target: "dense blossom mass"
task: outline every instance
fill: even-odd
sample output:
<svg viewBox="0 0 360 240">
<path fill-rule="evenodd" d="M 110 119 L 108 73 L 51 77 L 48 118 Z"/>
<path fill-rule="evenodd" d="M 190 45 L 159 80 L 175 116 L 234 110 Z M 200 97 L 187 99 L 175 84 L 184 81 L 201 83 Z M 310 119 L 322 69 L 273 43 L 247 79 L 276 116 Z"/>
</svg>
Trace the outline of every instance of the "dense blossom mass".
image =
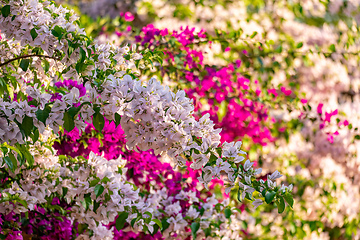
<svg viewBox="0 0 360 240">
<path fill-rule="evenodd" d="M 210 113 L 210 119 L 222 129 L 220 142 L 241 139 L 250 160 L 255 160 L 256 164 L 264 169 L 280 169 L 288 181 L 295 184 L 294 193 L 296 197 L 294 211 L 286 211 L 281 216 L 271 207 L 264 205 L 249 214 L 242 212 L 242 217 L 248 216 L 242 236 L 247 239 L 256 238 L 277 239 L 281 238 L 298 239 L 359 239 L 359 198 L 360 135 L 358 127 L 359 117 L 359 7 L 359 1 L 320 1 L 316 0 L 298 1 L 195 1 L 191 0 L 169 1 L 158 0 L 118 1 L 114 0 L 92 1 L 81 0 L 80 10 L 94 18 L 102 16 L 102 22 L 94 21 L 87 17 L 86 30 L 102 42 L 112 41 L 117 44 L 136 43 L 143 56 L 138 65 L 144 80 L 151 76 L 156 76 L 173 89 L 184 89 L 194 101 L 195 118 L 199 118 L 206 113 Z M 236 191 L 231 191 L 229 199 L 237 199 Z M 220 190 L 216 187 L 209 191 L 219 194 Z M 264 181 L 268 175 L 259 175 Z M 247 206 L 237 204 L 241 209 Z"/>
<path fill-rule="evenodd" d="M 0 233 L 0 239 L 349 239 L 360 239 L 360 153 L 359 112 L 360 100 L 359 41 L 360 5 L 358 1 L 281 0 L 277 1 L 143 0 L 122 1 L 116 0 L 55 0 L 56 4 L 42 0 L 1 0 L 0 9 Z M 64 3 L 73 10 L 60 6 Z"/>
<path fill-rule="evenodd" d="M 79 20 L 74 12 L 50 2 L 34 0 L 16 1 L 2 0 L 1 5 L 0 27 L 1 31 L 0 48 L 1 61 L 0 140 L 1 191 L 0 206 L 1 236 L 5 239 L 25 239 L 29 238 L 52 239 L 104 239 L 141 237 L 148 238 L 240 239 L 241 209 L 229 204 L 229 200 L 218 200 L 214 194 L 206 190 L 213 179 L 219 179 L 225 187 L 225 195 L 236 187 L 238 199 L 253 202 L 255 208 L 263 203 L 275 202 L 279 212 L 284 212 L 285 202 L 292 206 L 292 185 L 277 185 L 276 180 L 282 176 L 277 170 L 263 179 L 256 178 L 263 170 L 253 168 L 254 162 L 250 162 L 245 151 L 241 150 L 242 142 L 229 138 L 229 142 L 221 140 L 220 130 L 210 118 L 210 113 L 196 118 L 193 101 L 187 98 L 184 90 L 174 91 L 154 78 L 147 80 L 139 79 L 138 64 L 144 60 L 142 55 L 127 46 L 121 47 L 108 43 L 102 44 L 93 40 L 78 26 Z M 261 106 L 255 104 L 253 110 L 246 108 L 247 112 L 258 111 Z M 131 14 L 124 14 L 125 21 L 132 22 Z M 178 172 L 171 168 L 181 167 Z M 193 50 L 192 54 L 202 54 Z M 250 108 L 252 103 L 245 103 Z"/>
</svg>

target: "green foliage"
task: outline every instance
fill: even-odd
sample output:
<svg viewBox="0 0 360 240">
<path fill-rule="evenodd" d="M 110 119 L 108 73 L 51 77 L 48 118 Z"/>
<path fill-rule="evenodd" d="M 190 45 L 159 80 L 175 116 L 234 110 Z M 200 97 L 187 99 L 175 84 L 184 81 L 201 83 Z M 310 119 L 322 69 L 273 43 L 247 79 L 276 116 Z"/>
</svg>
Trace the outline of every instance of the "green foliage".
<svg viewBox="0 0 360 240">
<path fill-rule="evenodd" d="M 7 17 L 10 15 L 10 5 L 6 5 L 2 7 L 1 10 L 2 16 L 6 18 Z"/>
<path fill-rule="evenodd" d="M 37 33 L 35 28 L 31 29 L 30 33 L 33 40 L 35 40 L 35 39 L 38 35 L 38 33 Z"/>
<path fill-rule="evenodd" d="M 93 116 L 93 124 L 96 129 L 100 132 L 101 132 L 104 126 L 105 122 L 103 115 L 99 112 L 96 112 Z"/>
<path fill-rule="evenodd" d="M 121 212 L 121 214 L 120 212 L 116 220 L 115 226 L 118 231 L 119 231 L 124 228 L 125 223 L 127 218 L 129 214 L 130 213 L 125 212 Z"/>
<path fill-rule="evenodd" d="M 265 202 L 269 204 L 272 202 L 276 195 L 276 192 L 272 191 L 268 192 L 266 192 L 265 197 Z"/>
<path fill-rule="evenodd" d="M 28 67 L 29 67 L 30 59 L 22 59 L 20 62 L 20 67 L 23 71 L 27 71 Z"/>
<path fill-rule="evenodd" d="M 193 222 L 190 227 L 191 228 L 191 232 L 194 239 L 196 239 L 197 234 L 196 236 L 196 234 L 200 227 L 200 223 L 196 222 Z"/>
<path fill-rule="evenodd" d="M 103 193 L 104 189 L 105 188 L 101 185 L 96 185 L 94 189 L 94 190 L 96 197 L 98 197 Z"/>
<path fill-rule="evenodd" d="M 65 112 L 64 115 L 63 119 L 64 123 L 64 129 L 69 132 L 74 129 L 75 125 L 74 120 L 73 116 L 72 118 L 69 112 Z"/>
</svg>

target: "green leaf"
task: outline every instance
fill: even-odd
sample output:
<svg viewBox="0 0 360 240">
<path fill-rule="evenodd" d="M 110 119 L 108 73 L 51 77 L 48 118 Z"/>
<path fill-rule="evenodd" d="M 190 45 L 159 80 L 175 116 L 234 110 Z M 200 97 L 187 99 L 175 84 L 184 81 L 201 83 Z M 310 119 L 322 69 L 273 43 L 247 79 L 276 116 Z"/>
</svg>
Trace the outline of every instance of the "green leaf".
<svg viewBox="0 0 360 240">
<path fill-rule="evenodd" d="M 9 17 L 10 11 L 10 5 L 5 5 L 1 10 L 2 16 L 6 18 L 8 15 Z"/>
<path fill-rule="evenodd" d="M 100 132 L 101 132 L 103 128 L 105 123 L 104 116 L 98 112 L 96 112 L 93 116 L 93 124 L 96 129 Z"/>
<path fill-rule="evenodd" d="M 22 154 L 18 154 L 17 157 L 18 163 L 19 161 L 19 166 L 25 165 L 23 164 L 27 161 L 26 160 Z"/>
<path fill-rule="evenodd" d="M 264 198 L 266 195 L 267 190 L 265 188 L 261 193 Z"/>
<path fill-rule="evenodd" d="M 250 37 L 252 39 L 259 33 L 255 31 L 255 33 L 254 31 Z"/>
<path fill-rule="evenodd" d="M 270 204 L 274 198 L 276 194 L 276 192 L 272 191 L 271 192 L 267 192 L 265 196 L 265 202 L 268 204 Z"/>
<path fill-rule="evenodd" d="M 106 184 L 106 183 L 110 182 L 110 179 L 108 177 L 104 177 L 101 181 L 101 182 Z"/>
<path fill-rule="evenodd" d="M 80 62 L 84 62 L 86 58 L 86 52 L 82 49 L 84 48 L 80 48 Z"/>
<path fill-rule="evenodd" d="M 78 62 L 75 67 L 75 71 L 76 69 L 77 73 L 81 73 L 82 72 L 86 69 L 87 65 L 82 62 Z"/>
<path fill-rule="evenodd" d="M 224 206 L 220 203 L 217 203 L 215 206 L 215 210 L 219 213 L 221 210 L 221 206 Z"/>
<path fill-rule="evenodd" d="M 72 119 L 74 119 L 76 115 L 77 115 L 81 108 L 81 106 L 77 107 L 71 107 L 68 111 L 69 114 Z"/>
<path fill-rule="evenodd" d="M 8 151 L 8 149 L 7 148 L 11 149 L 16 152 L 20 155 L 23 153 L 21 153 L 22 151 L 20 146 L 19 148 L 20 144 L 16 143 L 18 144 L 16 144 L 17 148 L 13 146 L 7 145 L 9 144 L 4 144 L 6 147 L 2 148 L 2 149 L 4 153 L 4 156 Z"/>
<path fill-rule="evenodd" d="M 143 213 L 143 217 L 146 217 L 144 216 L 145 214 L 149 216 L 148 218 L 152 219 L 150 218 L 152 218 L 152 214 L 149 212 L 147 211 Z"/>
<path fill-rule="evenodd" d="M 282 49 L 282 45 L 279 45 L 275 50 L 276 53 L 281 53 L 283 48 Z"/>
<path fill-rule="evenodd" d="M 143 225 L 143 227 L 142 231 L 145 233 L 147 233 L 148 230 L 150 234 L 150 231 L 149 231 L 147 226 L 145 225 Z"/>
<path fill-rule="evenodd" d="M 100 206 L 100 202 L 96 202 L 94 199 L 94 205 L 93 210 L 96 214 L 96 211 L 99 207 Z"/>
<path fill-rule="evenodd" d="M 26 136 L 29 136 L 32 131 L 34 125 L 33 124 L 33 119 L 31 117 L 25 116 L 22 122 L 21 127 L 23 129 Z"/>
<path fill-rule="evenodd" d="M 201 208 L 199 211 L 201 216 L 203 216 L 204 212 L 205 212 L 205 208 Z"/>
<path fill-rule="evenodd" d="M 57 25 L 56 25 L 52 31 L 51 31 L 54 36 L 58 38 L 59 42 L 60 41 L 65 31 L 65 30 Z"/>
<path fill-rule="evenodd" d="M 170 225 L 167 221 L 167 220 L 165 217 L 164 220 L 163 218 L 161 222 L 163 227 L 161 230 L 162 232 L 166 230 Z"/>
<path fill-rule="evenodd" d="M 191 228 L 191 232 L 194 239 L 196 239 L 196 233 L 200 227 L 200 223 L 196 222 L 193 222 L 190 227 Z"/>
<path fill-rule="evenodd" d="M 278 209 L 278 213 L 282 213 L 284 211 L 285 207 L 285 203 L 283 198 L 281 197 L 279 197 L 279 201 L 277 203 Z"/>
<path fill-rule="evenodd" d="M 5 146 L 1 147 L 1 149 L 4 155 L 7 154 L 8 150 L 9 151 L 7 147 L 4 147 L 8 144 L 5 144 Z"/>
<path fill-rule="evenodd" d="M 11 159 L 9 159 L 11 158 L 7 156 L 3 158 L 6 163 L 11 171 L 14 172 L 15 171 L 15 167 Z"/>
<path fill-rule="evenodd" d="M 92 200 L 90 195 L 92 194 L 89 193 L 84 195 L 85 204 L 84 208 L 85 206 L 86 210 L 90 208 L 88 207 L 92 204 Z"/>
<path fill-rule="evenodd" d="M 335 52 L 336 50 L 335 45 L 333 44 L 331 44 L 329 48 L 330 51 Z"/>
<path fill-rule="evenodd" d="M 158 219 L 152 219 L 152 221 L 156 223 L 160 228 L 161 230 L 162 228 L 162 224 L 160 220 Z"/>
<path fill-rule="evenodd" d="M 303 45 L 303 43 L 301 42 L 297 44 L 296 48 L 301 48 Z"/>
<path fill-rule="evenodd" d="M 65 197 L 68 191 L 68 188 L 64 187 L 62 187 L 62 193 L 63 191 L 62 197 Z"/>
<path fill-rule="evenodd" d="M 78 233 L 81 234 L 87 229 L 87 224 L 78 224 L 78 228 L 77 226 L 78 230 Z"/>
<path fill-rule="evenodd" d="M 93 180 L 89 183 L 89 187 L 94 187 L 92 186 L 98 185 L 96 184 L 100 182 L 100 179 L 98 178 Z"/>
<path fill-rule="evenodd" d="M 26 147 L 27 146 L 22 145 L 18 145 L 18 147 L 21 151 L 26 160 L 26 162 L 30 165 L 28 166 L 32 167 L 34 163 L 34 159 L 32 155 L 30 153 Z"/>
<path fill-rule="evenodd" d="M 292 194 L 288 193 L 287 193 L 283 196 L 284 198 L 291 208 L 293 208 L 294 201 L 293 198 Z"/>
<path fill-rule="evenodd" d="M 206 238 L 210 236 L 211 234 L 211 228 L 210 227 L 204 230 L 205 236 Z"/>
<path fill-rule="evenodd" d="M 39 137 L 39 130 L 36 128 L 34 132 L 31 137 L 33 141 L 33 143 L 34 145 L 36 141 L 37 141 Z"/>
<path fill-rule="evenodd" d="M 64 122 L 64 126 L 65 130 L 67 130 L 69 132 L 74 129 L 75 125 L 74 120 L 70 115 L 69 112 L 65 112 L 63 120 Z"/>
<path fill-rule="evenodd" d="M 26 161 L 29 165 L 31 168 L 34 164 L 34 159 L 32 155 L 30 154 L 28 150 L 27 151 L 23 153 L 25 158 L 26 158 L 27 161 Z"/>
<path fill-rule="evenodd" d="M 14 170 L 18 169 L 17 168 L 17 160 L 14 155 L 10 152 L 9 151 L 9 155 L 8 153 L 10 160 L 11 158 L 12 164 L 13 162 Z"/>
<path fill-rule="evenodd" d="M 153 232 L 151 234 L 152 236 L 158 232 L 159 228 L 159 226 L 155 224 L 154 226 L 153 224 Z"/>
<path fill-rule="evenodd" d="M 46 120 L 48 117 L 51 110 L 50 107 L 48 107 L 48 106 L 43 109 L 45 110 L 38 109 L 36 112 L 36 116 L 38 120 L 44 123 L 45 126 L 46 124 Z"/>
<path fill-rule="evenodd" d="M 240 202 L 242 202 L 241 195 L 241 191 L 239 187 L 237 195 L 237 200 Z"/>
<path fill-rule="evenodd" d="M 115 226 L 118 231 L 119 231 L 124 228 L 124 225 L 129 214 L 130 213 L 124 212 L 120 212 L 122 213 L 119 213 L 117 220 L 116 218 L 116 222 Z"/>
<path fill-rule="evenodd" d="M 151 222 L 151 218 L 147 217 L 149 218 L 144 218 L 144 222 L 147 224 L 149 224 Z M 143 215 L 143 217 L 144 217 L 144 216 Z"/>
<path fill-rule="evenodd" d="M 101 185 L 96 185 L 94 189 L 94 190 L 96 197 L 98 197 L 103 193 L 104 189 L 105 188 Z"/>
<path fill-rule="evenodd" d="M 33 29 L 31 29 L 30 33 L 33 40 L 35 40 L 35 39 L 38 35 L 38 34 L 35 29 L 34 27 Z"/>
<path fill-rule="evenodd" d="M 245 194 L 245 198 L 251 201 L 254 200 L 252 198 L 252 194 L 247 192 Z"/>
<path fill-rule="evenodd" d="M 115 113 L 115 123 L 117 127 L 119 125 L 121 120 L 121 116 L 117 113 Z"/>
<path fill-rule="evenodd" d="M 25 208 L 28 208 L 28 205 L 26 201 L 21 199 L 17 199 L 16 201 L 23 205 Z"/>
<path fill-rule="evenodd" d="M 52 205 L 48 207 L 53 210 L 57 210 L 59 212 L 63 215 L 67 215 L 65 214 L 67 213 L 65 209 L 58 205 Z"/>
<path fill-rule="evenodd" d="M 22 59 L 20 63 L 20 67 L 24 72 L 27 71 L 28 67 L 29 67 L 30 59 Z"/>
<path fill-rule="evenodd" d="M 49 70 L 50 68 L 50 66 L 49 62 L 45 59 L 41 62 L 43 63 L 43 68 L 46 74 Z"/>
<path fill-rule="evenodd" d="M 67 42 L 69 42 L 68 49 L 68 56 L 70 57 L 74 51 L 75 50 L 73 46 L 72 46 L 70 41 Z"/>
<path fill-rule="evenodd" d="M 225 208 L 224 213 L 225 213 L 225 217 L 228 219 L 230 219 L 230 217 L 232 213 L 231 209 L 229 208 Z"/>
<path fill-rule="evenodd" d="M 135 222 L 138 220 L 138 216 L 137 218 L 132 219 L 130 224 L 132 228 L 133 227 L 134 227 Z"/>
</svg>

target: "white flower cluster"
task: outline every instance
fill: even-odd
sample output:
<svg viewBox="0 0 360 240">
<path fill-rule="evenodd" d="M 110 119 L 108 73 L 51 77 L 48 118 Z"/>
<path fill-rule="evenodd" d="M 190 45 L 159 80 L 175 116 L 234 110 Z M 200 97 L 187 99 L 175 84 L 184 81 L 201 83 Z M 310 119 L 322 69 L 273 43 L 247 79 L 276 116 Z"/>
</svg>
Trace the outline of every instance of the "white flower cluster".
<svg viewBox="0 0 360 240">
<path fill-rule="evenodd" d="M 129 47 L 120 48 L 109 44 L 99 44 L 92 42 L 78 26 L 75 22 L 79 19 L 74 12 L 62 7 L 56 7 L 55 4 L 48 1 L 29 0 L 13 1 L 1 1 L 1 6 L 10 6 L 10 12 L 8 16 L 0 16 L 0 26 L 2 39 L 0 39 L 0 50 L 3 63 L 15 56 L 20 54 L 32 56 L 36 63 L 32 63 L 36 68 L 37 78 L 42 82 L 47 82 L 44 80 L 52 80 L 41 69 L 41 61 L 37 61 L 45 57 L 50 62 L 49 73 L 52 73 L 52 79 L 57 72 L 62 72 L 64 77 L 79 79 L 79 72 L 75 65 L 79 58 L 87 58 L 82 73 L 84 75 L 88 74 L 92 75 L 95 68 L 105 70 L 111 67 L 119 71 L 135 67 L 132 59 L 125 60 L 124 57 L 129 51 Z M 30 80 L 34 78 L 34 74 L 27 70 L 27 73 L 18 73 L 19 77 L 26 78 L 17 80 L 19 81 Z M 41 48 L 41 54 L 38 53 L 38 48 Z M 2 67 L 13 67 L 9 64 Z M 112 60 L 117 62 L 112 66 Z M 27 49 L 26 45 L 32 47 Z"/>
<path fill-rule="evenodd" d="M 189 222 L 197 222 L 200 226 L 197 232 L 197 239 L 204 239 L 206 235 L 204 231 L 208 228 L 211 228 L 211 223 L 222 223 L 219 227 L 215 229 L 213 237 L 207 239 L 219 239 L 228 235 L 232 235 L 236 237 L 230 239 L 237 239 L 240 230 L 239 225 L 229 230 L 228 225 L 234 225 L 239 224 L 240 220 L 235 210 L 231 210 L 231 220 L 224 215 L 225 206 L 229 204 L 228 199 L 221 203 L 215 198 L 215 195 L 207 198 L 205 202 L 196 197 L 194 192 L 190 192 L 182 191 L 174 196 L 167 196 L 167 189 L 165 188 L 156 191 L 151 189 L 149 196 L 145 202 L 149 205 L 150 209 L 156 209 L 152 212 L 152 216 L 158 219 L 166 219 L 166 221 L 169 225 L 167 229 L 163 232 L 163 237 L 170 239 L 175 236 L 185 238 L 191 236 L 191 232 L 186 230 L 189 225 Z M 180 204 L 180 200 L 187 200 L 191 205 L 184 211 Z M 136 213 L 128 218 L 131 219 L 136 217 Z M 152 227 L 148 229 L 152 232 Z M 135 230 L 140 229 L 135 227 Z M 129 231 L 131 228 L 129 225 Z"/>
<path fill-rule="evenodd" d="M 20 181 L 13 181 L 11 188 L 2 190 L 2 199 L 7 198 L 10 200 L 0 203 L 0 213 L 7 214 L 11 212 L 18 213 L 32 211 L 36 205 L 46 203 L 49 198 L 55 194 L 64 198 L 72 206 L 70 212 L 66 217 L 72 221 L 87 224 L 89 229 L 96 233 L 99 224 L 107 224 L 115 219 L 119 211 L 125 211 L 126 206 L 129 210 L 132 206 L 137 206 L 141 200 L 137 190 L 135 191 L 132 185 L 125 182 L 124 173 L 126 172 L 119 173 L 119 168 L 124 166 L 125 162 L 120 159 L 107 161 L 109 160 L 91 153 L 88 162 L 69 162 L 65 159 L 62 160 L 52 154 L 50 150 L 46 148 L 42 148 L 41 157 L 39 152 L 32 152 L 35 157 L 35 167 L 29 169 L 24 166 L 18 168 L 15 173 L 11 173 L 11 177 L 21 175 Z M 45 168 L 48 163 L 50 159 L 51 166 Z M 1 159 L 2 165 L 4 164 L 3 159 Z"/>
<path fill-rule="evenodd" d="M 240 149 L 242 142 L 225 143 L 220 147 L 220 134 L 221 129 L 214 129 L 214 124 L 209 118 L 209 114 L 204 115 L 198 122 L 192 115 L 193 111 L 193 107 L 190 100 L 186 98 L 184 91 L 178 91 L 176 94 L 170 91 L 168 87 L 164 87 L 154 79 L 150 79 L 144 86 L 140 81 L 134 81 L 130 76 L 126 75 L 122 79 L 111 77 L 108 78 L 109 83 L 105 82 L 105 88 L 101 99 L 109 102 L 104 108 L 104 115 L 113 120 L 115 112 L 121 115 L 121 124 L 126 135 L 128 148 L 132 149 L 136 146 L 143 150 L 153 149 L 156 154 L 160 154 L 165 153 L 179 165 L 185 165 L 186 160 L 182 155 L 192 159 L 192 163 L 190 167 L 194 169 L 203 169 L 203 175 L 198 179 L 206 186 L 213 178 L 218 177 L 223 173 L 226 174 L 230 187 L 225 191 L 228 193 L 234 185 L 237 177 L 246 181 L 242 184 L 252 185 L 252 176 L 262 173 L 262 169 L 252 170 L 252 164 L 249 160 L 246 161 L 243 168 L 239 170 L 231 166 L 245 160 L 245 152 Z M 287 188 L 282 189 L 283 190 L 292 190 Z"/>
</svg>

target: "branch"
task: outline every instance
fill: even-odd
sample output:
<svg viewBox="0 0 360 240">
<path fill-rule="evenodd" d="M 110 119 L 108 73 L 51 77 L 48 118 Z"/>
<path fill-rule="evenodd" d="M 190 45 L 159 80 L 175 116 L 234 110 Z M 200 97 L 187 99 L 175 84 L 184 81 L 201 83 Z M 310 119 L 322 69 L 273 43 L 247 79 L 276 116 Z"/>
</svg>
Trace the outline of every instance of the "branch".
<svg viewBox="0 0 360 240">
<path fill-rule="evenodd" d="M 60 60 L 54 57 L 42 55 L 36 54 L 32 54 L 34 55 L 26 55 L 17 57 L 9 60 L 3 63 L 0 63 L 0 67 L 1 67 L 10 63 L 17 60 L 25 58 L 34 57 L 39 57 L 48 58 L 56 60 Z"/>
</svg>

